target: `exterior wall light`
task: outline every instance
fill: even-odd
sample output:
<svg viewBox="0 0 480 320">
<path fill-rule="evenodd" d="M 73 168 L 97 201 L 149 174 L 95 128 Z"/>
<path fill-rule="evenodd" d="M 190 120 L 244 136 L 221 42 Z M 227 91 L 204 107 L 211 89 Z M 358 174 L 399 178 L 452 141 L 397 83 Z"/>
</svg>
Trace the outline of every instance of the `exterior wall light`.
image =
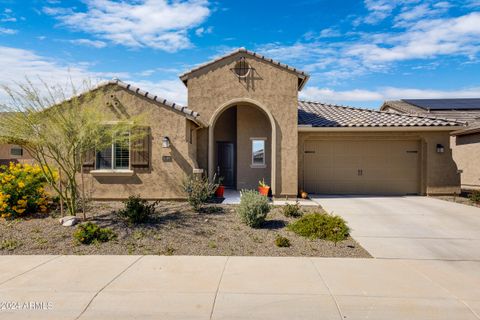
<svg viewBox="0 0 480 320">
<path fill-rule="evenodd" d="M 170 148 L 170 141 L 169 137 L 165 136 L 164 136 L 162 140 L 162 147 L 165 148 Z"/>
<path fill-rule="evenodd" d="M 437 144 L 436 149 L 437 153 L 444 153 L 445 149 L 444 151 L 444 146 L 441 144 Z"/>
</svg>

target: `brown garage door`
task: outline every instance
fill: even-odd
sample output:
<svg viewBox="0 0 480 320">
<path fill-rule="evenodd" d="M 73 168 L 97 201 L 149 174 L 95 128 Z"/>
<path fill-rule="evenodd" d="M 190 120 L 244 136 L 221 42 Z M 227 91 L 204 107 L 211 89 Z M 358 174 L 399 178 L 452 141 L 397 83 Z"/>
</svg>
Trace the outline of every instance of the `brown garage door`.
<svg viewBox="0 0 480 320">
<path fill-rule="evenodd" d="M 420 178 L 419 159 L 419 141 L 352 141 L 348 140 L 334 141 L 315 141 L 305 141 L 304 152 L 304 187 L 307 192 L 325 194 L 415 194 L 419 193 Z"/>
</svg>

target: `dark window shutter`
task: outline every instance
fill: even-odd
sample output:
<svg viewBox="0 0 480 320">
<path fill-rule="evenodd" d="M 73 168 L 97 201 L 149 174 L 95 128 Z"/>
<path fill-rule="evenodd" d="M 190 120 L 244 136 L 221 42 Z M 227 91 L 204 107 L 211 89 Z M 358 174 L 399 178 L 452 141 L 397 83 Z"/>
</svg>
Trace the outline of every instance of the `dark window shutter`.
<svg viewBox="0 0 480 320">
<path fill-rule="evenodd" d="M 95 150 L 93 149 L 88 151 L 85 154 L 84 163 L 82 164 L 84 173 L 89 173 L 90 171 L 95 169 Z"/>
<path fill-rule="evenodd" d="M 134 171 L 139 172 L 148 172 L 150 167 L 151 132 L 150 127 L 138 127 L 132 130 L 132 135 L 135 140 L 131 142 L 131 166 Z"/>
</svg>

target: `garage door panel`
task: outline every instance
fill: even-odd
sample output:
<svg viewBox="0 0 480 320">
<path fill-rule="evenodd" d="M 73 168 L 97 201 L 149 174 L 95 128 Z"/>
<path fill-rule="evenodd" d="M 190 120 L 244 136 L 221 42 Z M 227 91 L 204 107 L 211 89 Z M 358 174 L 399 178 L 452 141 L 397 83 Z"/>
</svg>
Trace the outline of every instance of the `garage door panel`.
<svg viewBox="0 0 480 320">
<path fill-rule="evenodd" d="M 338 140 L 336 141 L 309 141 L 305 143 L 305 150 L 314 150 L 314 153 L 305 154 L 304 161 L 304 174 L 305 190 L 312 193 L 341 194 L 412 194 L 419 193 L 419 141 L 410 141 Z"/>
</svg>

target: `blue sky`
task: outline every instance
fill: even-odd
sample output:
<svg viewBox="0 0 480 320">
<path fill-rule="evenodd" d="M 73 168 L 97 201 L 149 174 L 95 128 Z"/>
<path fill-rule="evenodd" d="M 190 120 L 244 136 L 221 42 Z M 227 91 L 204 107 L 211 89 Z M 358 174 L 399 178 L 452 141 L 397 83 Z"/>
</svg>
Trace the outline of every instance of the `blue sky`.
<svg viewBox="0 0 480 320">
<path fill-rule="evenodd" d="M 65 83 L 70 76 L 75 82 L 87 78 L 96 80 L 117 77 L 179 103 L 186 103 L 186 90 L 178 78 L 179 74 L 199 64 L 240 47 L 244 47 L 304 70 L 311 74 L 311 79 L 299 96 L 306 99 L 374 108 L 378 108 L 383 100 L 406 98 L 480 97 L 480 0 L 445 1 L 393 0 L 336 1 L 318 0 L 279 1 L 210 1 L 204 0 L 178 1 L 148 0 L 126 1 L 97 0 L 75 1 L 41 0 L 26 1 L 0 0 L 0 83 L 9 84 L 23 79 L 39 77 L 47 81 Z"/>
</svg>

